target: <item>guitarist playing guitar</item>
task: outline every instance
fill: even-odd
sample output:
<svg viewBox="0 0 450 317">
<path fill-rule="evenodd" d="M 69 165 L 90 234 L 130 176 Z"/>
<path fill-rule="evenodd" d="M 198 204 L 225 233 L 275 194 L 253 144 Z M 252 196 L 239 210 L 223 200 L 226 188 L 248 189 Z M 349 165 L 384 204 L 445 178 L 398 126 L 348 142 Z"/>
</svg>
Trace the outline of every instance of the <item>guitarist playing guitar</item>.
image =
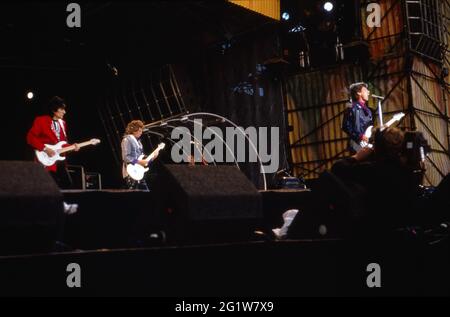
<svg viewBox="0 0 450 317">
<path fill-rule="evenodd" d="M 49 157 L 54 157 L 57 153 L 46 145 L 54 145 L 62 141 L 67 141 L 67 129 L 66 122 L 62 119 L 66 113 L 66 105 L 63 99 L 55 95 L 50 101 L 48 107 L 49 114 L 36 117 L 31 128 L 27 134 L 27 142 L 34 150 L 45 153 Z M 72 180 L 66 166 L 65 161 L 56 161 L 56 163 L 45 167 L 50 173 L 60 188 L 66 189 L 72 187 Z M 78 151 L 80 147 L 76 143 L 72 145 L 74 151 Z M 72 146 L 68 144 L 65 146 Z"/>
<path fill-rule="evenodd" d="M 128 172 L 133 165 L 139 165 L 145 168 L 150 163 L 158 157 L 159 151 L 159 147 L 151 156 L 146 159 L 142 159 L 143 151 L 143 146 L 140 140 L 140 138 L 143 132 L 144 124 L 141 120 L 134 120 L 129 122 L 126 128 L 125 134 L 121 143 L 122 158 L 123 164 L 122 169 L 122 173 L 126 189 L 134 189 L 149 190 L 145 178 L 135 179 Z"/>
<path fill-rule="evenodd" d="M 373 125 L 373 115 L 372 111 L 367 105 L 369 98 L 370 92 L 366 83 L 358 82 L 350 85 L 351 100 L 353 104 L 345 110 L 342 126 L 343 131 L 347 133 L 351 140 L 350 145 L 351 149 L 356 153 L 360 147 L 359 145 L 361 141 L 365 142 L 369 142 L 369 138 L 364 134 L 368 127 Z"/>
<path fill-rule="evenodd" d="M 370 94 L 370 92 L 367 88 L 367 84 L 363 83 L 355 83 L 350 86 L 352 102 L 351 107 L 347 108 L 344 114 L 342 128 L 350 137 L 350 147 L 353 152 L 358 152 L 361 148 L 372 147 L 371 140 L 373 127 L 372 110 L 366 105 Z M 397 121 L 404 117 L 405 113 L 399 112 L 393 116 L 390 120 L 380 127 L 381 132 L 382 131 Z"/>
</svg>

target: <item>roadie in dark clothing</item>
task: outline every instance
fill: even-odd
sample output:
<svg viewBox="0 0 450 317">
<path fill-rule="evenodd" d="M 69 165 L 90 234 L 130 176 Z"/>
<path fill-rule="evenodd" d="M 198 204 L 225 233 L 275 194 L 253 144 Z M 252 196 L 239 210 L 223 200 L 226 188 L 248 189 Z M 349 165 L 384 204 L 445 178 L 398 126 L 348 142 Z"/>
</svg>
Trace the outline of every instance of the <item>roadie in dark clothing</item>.
<svg viewBox="0 0 450 317">
<path fill-rule="evenodd" d="M 335 162 L 331 171 L 352 189 L 356 183 L 362 190 L 357 194 L 364 203 L 364 212 L 361 216 L 361 220 L 359 233 L 370 234 L 387 233 L 399 227 L 419 222 L 417 209 L 418 187 L 417 179 L 411 170 L 407 168 L 402 159 L 403 139 L 403 133 L 398 128 L 388 128 L 382 132 L 378 132 L 375 141 L 375 150 L 364 148 L 351 157 Z"/>
</svg>

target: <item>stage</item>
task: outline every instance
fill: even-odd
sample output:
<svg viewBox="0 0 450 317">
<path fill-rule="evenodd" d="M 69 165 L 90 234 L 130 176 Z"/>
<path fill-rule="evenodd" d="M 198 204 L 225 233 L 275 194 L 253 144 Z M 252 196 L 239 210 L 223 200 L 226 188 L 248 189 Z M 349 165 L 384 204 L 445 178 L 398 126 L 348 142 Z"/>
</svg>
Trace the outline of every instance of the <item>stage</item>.
<svg viewBox="0 0 450 317">
<path fill-rule="evenodd" d="M 260 241 L 241 243 L 176 247 L 156 247 L 152 248 L 80 251 L 0 258 L 0 295 L 5 296 L 138 296 L 165 297 L 217 297 L 224 298 L 241 297 L 262 298 L 266 297 L 335 296 L 448 296 L 450 292 L 450 283 L 448 243 L 431 246 L 409 243 L 393 243 L 375 246 L 336 240 L 320 241 L 309 240 L 293 241 Z M 367 280 L 372 271 L 368 269 L 371 263 L 379 264 L 381 272 L 381 288 L 368 288 Z M 70 263 L 79 264 L 81 288 L 67 286 L 67 280 L 72 271 L 67 268 Z"/>
<path fill-rule="evenodd" d="M 82 191 L 78 190 L 64 190 L 63 195 L 64 201 L 78 205 L 77 213 L 65 215 L 64 238 L 56 250 L 47 250 L 30 254 L 0 256 L 0 295 L 5 296 L 146 296 L 159 297 L 214 296 L 218 297 L 343 296 L 441 296 L 450 294 L 449 240 L 434 241 L 408 233 L 400 234 L 393 238 L 375 237 L 371 241 L 322 238 L 296 240 L 292 239 L 278 240 L 269 230 L 283 225 L 282 214 L 287 209 L 296 208 L 301 210 L 311 204 L 309 190 L 278 190 L 260 191 L 263 203 L 263 216 L 255 222 L 242 222 L 238 219 L 230 226 L 229 222 L 185 223 L 203 231 L 187 241 L 174 241 L 160 233 L 166 227 L 154 207 L 158 198 L 151 192 L 123 190 Z M 368 287 L 369 266 L 375 262 L 381 269 L 381 288 Z M 72 271 L 71 262 L 79 266 L 81 287 L 68 287 L 67 280 Z M 209 228 L 230 230 L 226 235 L 211 235 Z M 241 223 L 248 231 L 235 230 Z M 144 239 L 154 233 L 153 239 Z"/>
</svg>

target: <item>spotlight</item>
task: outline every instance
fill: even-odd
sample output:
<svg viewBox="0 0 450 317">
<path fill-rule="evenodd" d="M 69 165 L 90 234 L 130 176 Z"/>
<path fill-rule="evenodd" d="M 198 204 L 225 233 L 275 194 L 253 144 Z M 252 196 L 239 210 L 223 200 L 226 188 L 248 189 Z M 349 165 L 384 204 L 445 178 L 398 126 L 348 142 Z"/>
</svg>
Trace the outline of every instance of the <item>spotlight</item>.
<svg viewBox="0 0 450 317">
<path fill-rule="evenodd" d="M 29 92 L 26 94 L 27 98 L 31 100 L 31 98 L 32 100 L 34 96 L 33 92 L 29 91 L 31 92 Z"/>
<path fill-rule="evenodd" d="M 333 10 L 334 6 L 332 2 L 327 1 L 327 2 L 324 3 L 323 7 L 327 12 L 331 12 Z"/>
<path fill-rule="evenodd" d="M 289 21 L 290 16 L 288 12 L 283 12 L 282 15 L 282 19 L 287 21 L 288 19 Z"/>
</svg>

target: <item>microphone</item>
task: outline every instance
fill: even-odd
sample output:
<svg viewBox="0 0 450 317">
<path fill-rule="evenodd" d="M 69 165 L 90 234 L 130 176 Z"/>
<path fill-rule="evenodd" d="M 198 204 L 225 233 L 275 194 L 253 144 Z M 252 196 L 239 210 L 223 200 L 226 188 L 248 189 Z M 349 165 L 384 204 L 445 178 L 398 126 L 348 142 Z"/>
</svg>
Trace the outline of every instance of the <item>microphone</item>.
<svg viewBox="0 0 450 317">
<path fill-rule="evenodd" d="M 378 99 L 384 100 L 385 98 L 384 97 L 372 94 L 371 93 L 371 97 Z"/>
</svg>

